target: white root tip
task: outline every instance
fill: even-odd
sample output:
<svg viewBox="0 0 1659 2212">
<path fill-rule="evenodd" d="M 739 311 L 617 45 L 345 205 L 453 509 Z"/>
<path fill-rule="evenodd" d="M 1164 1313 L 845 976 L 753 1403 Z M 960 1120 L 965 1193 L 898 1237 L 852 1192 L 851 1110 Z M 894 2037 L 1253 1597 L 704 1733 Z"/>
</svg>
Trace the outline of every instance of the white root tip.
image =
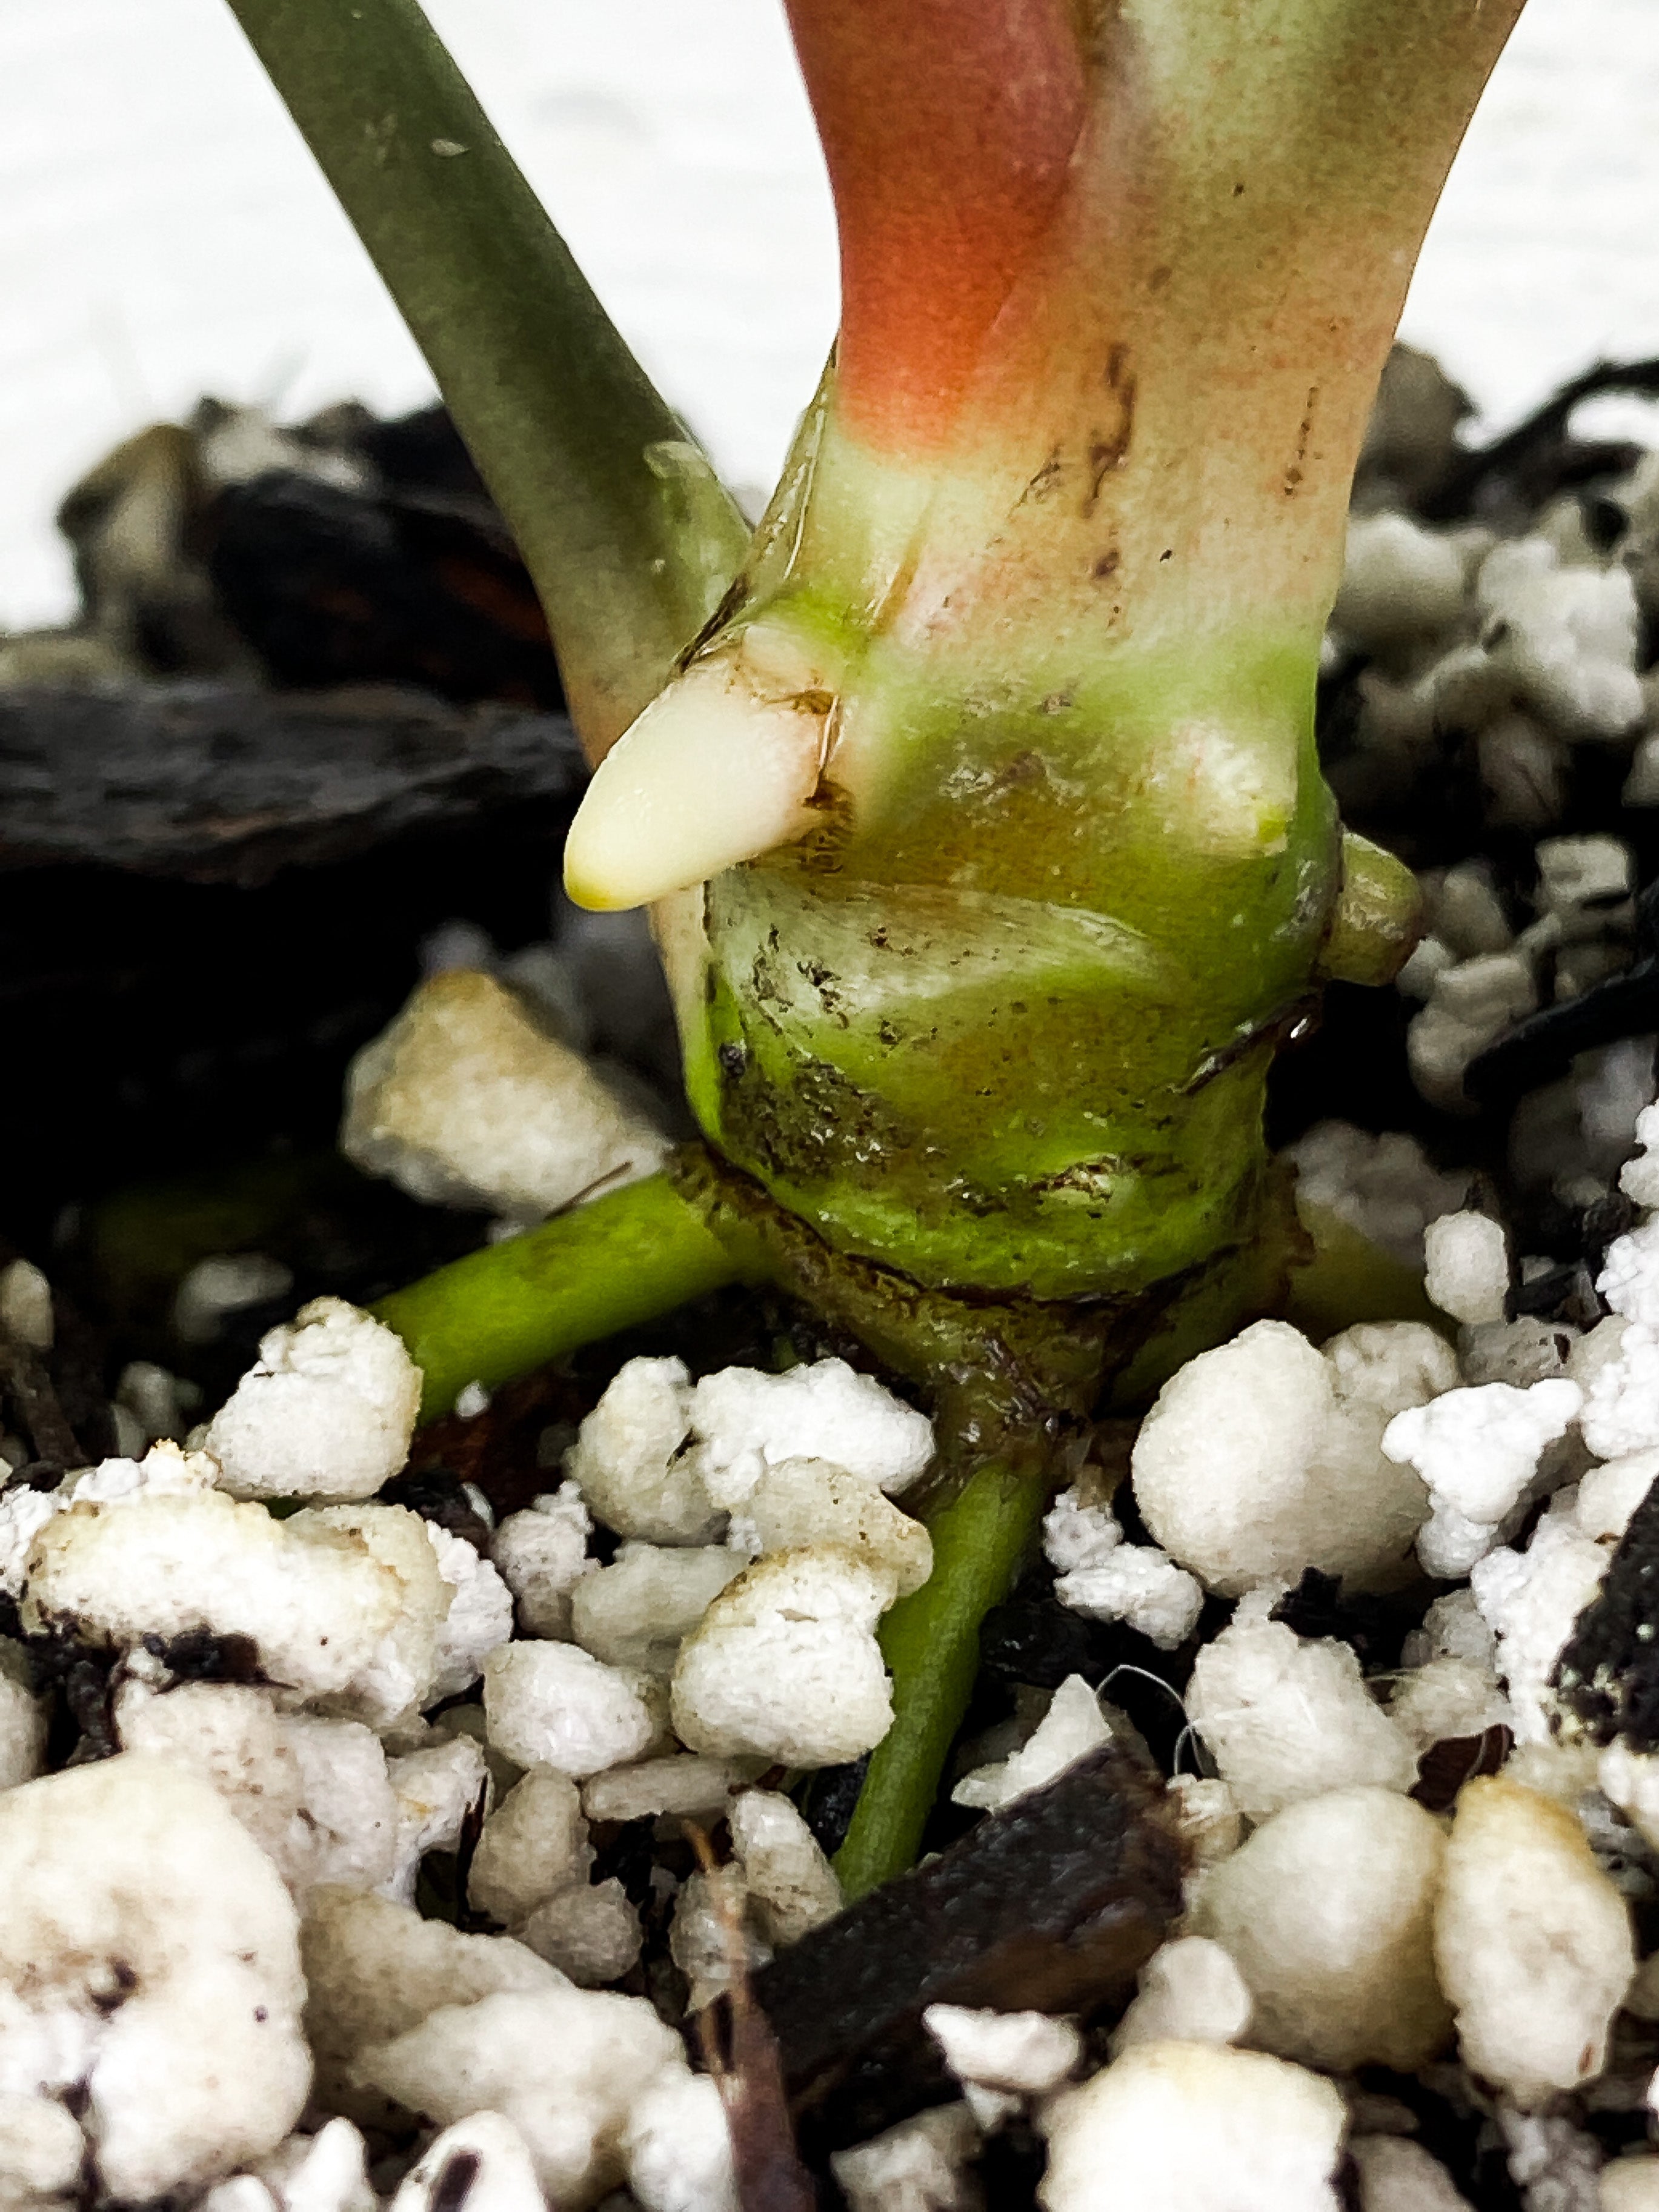
<svg viewBox="0 0 1659 2212">
<path fill-rule="evenodd" d="M 818 784 L 829 703 L 828 694 L 808 686 L 781 694 L 756 653 L 738 653 L 694 664 L 639 717 L 597 769 L 568 835 L 565 855 L 565 887 L 577 905 L 604 911 L 635 907 L 687 888 L 804 835 L 815 819 L 809 803 Z"/>
</svg>

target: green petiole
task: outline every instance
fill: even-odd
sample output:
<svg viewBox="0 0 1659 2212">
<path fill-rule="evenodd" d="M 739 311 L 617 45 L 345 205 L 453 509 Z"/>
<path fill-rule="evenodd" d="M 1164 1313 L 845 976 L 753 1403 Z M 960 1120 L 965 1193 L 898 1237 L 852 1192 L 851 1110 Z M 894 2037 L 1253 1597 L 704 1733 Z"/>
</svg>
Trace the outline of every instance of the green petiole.
<svg viewBox="0 0 1659 2212">
<path fill-rule="evenodd" d="M 1050 1497 L 1042 1466 L 1001 1459 L 979 1468 L 928 1522 L 934 1547 L 933 1571 L 925 1585 L 894 1607 L 882 1624 L 879 1640 L 894 1682 L 895 1721 L 873 1753 L 851 1826 L 834 1862 L 849 1901 L 902 1872 L 915 1862 L 949 1750 L 967 1710 L 978 1668 L 980 1628 L 987 1613 L 1011 1593 Z"/>
<path fill-rule="evenodd" d="M 380 1300 L 372 1310 L 401 1336 L 425 1378 L 420 1419 L 426 1421 L 450 1410 L 460 1391 L 471 1381 L 490 1389 L 584 1345 L 649 1322 L 698 1297 L 763 1273 L 757 1255 L 715 1235 L 666 1177 L 659 1174 L 573 1209 L 520 1236 L 477 1251 Z"/>
</svg>

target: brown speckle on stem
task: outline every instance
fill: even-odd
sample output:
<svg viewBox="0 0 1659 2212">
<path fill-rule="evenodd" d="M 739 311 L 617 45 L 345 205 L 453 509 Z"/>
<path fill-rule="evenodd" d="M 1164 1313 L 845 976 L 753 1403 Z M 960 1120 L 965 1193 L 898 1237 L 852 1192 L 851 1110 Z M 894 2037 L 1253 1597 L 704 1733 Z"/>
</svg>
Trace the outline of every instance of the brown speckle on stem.
<svg viewBox="0 0 1659 2212">
<path fill-rule="evenodd" d="M 1293 496 L 1304 481 L 1304 464 L 1306 459 L 1311 434 L 1318 386 L 1310 387 L 1298 429 L 1293 458 L 1285 472 L 1283 489 L 1286 498 Z"/>
<path fill-rule="evenodd" d="M 1094 514 L 1107 476 L 1123 465 L 1128 455 L 1133 433 L 1138 381 L 1128 346 L 1118 343 L 1110 349 L 1103 380 L 1114 409 L 1103 426 L 1091 431 L 1089 451 L 1090 484 L 1082 511 L 1085 520 Z"/>
</svg>

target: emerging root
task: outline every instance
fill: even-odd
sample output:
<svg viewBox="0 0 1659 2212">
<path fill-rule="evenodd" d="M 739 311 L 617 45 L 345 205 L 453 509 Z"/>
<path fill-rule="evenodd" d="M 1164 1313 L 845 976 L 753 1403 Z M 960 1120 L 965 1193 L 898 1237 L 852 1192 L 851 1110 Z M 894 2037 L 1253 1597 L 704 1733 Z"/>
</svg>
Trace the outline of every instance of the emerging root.
<svg viewBox="0 0 1659 2212">
<path fill-rule="evenodd" d="M 762 620 L 689 666 L 640 716 L 598 769 L 568 836 L 565 862 L 566 887 L 577 903 L 598 910 L 632 908 L 683 890 L 803 836 L 817 819 L 811 805 L 823 769 L 835 694 L 811 642 L 781 624 Z"/>
</svg>

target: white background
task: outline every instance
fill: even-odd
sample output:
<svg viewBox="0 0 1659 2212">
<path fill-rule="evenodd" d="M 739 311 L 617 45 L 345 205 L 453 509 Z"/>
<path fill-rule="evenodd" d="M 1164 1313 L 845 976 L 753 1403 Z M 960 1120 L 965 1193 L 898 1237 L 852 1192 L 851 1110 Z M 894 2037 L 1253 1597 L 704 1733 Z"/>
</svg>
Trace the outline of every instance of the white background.
<svg viewBox="0 0 1659 2212">
<path fill-rule="evenodd" d="M 0 626 L 55 618 L 71 605 L 67 567 L 50 526 L 54 502 L 81 468 L 140 422 L 184 411 L 203 390 L 300 412 L 349 393 L 386 409 L 418 403 L 428 380 L 372 273 L 220 0 L 0 0 Z M 768 483 L 817 370 L 835 321 L 833 241 L 823 178 L 776 0 L 431 0 L 439 27 L 650 373 L 707 439 L 722 471 L 740 485 Z M 1659 352 L 1659 6 L 1655 0 L 1532 0 L 1454 173 L 1407 309 L 1404 335 L 1436 349 L 1495 422 L 1513 416 L 1562 375 L 1600 353 Z"/>
</svg>

